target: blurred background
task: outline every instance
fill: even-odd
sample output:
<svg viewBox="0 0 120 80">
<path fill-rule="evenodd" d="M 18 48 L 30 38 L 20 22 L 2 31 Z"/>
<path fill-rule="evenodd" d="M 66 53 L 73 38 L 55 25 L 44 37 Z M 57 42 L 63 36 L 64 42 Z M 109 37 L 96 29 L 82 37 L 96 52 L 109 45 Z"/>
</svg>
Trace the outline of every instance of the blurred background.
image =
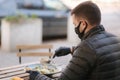
<svg viewBox="0 0 120 80">
<path fill-rule="evenodd" d="M 50 44 L 54 45 L 54 47 L 53 51 L 59 47 L 62 46 L 70 46 L 70 47 L 77 44 L 80 40 L 77 37 L 74 32 L 74 26 L 72 23 L 72 21 L 70 15 L 70 11 L 81 2 L 88 1 L 86 0 L 0 0 L 0 38 L 1 48 L 3 44 L 1 41 L 3 36 L 1 35 L 3 34 L 2 32 L 3 28 L 1 28 L 2 26 L 2 20 L 6 18 L 12 20 L 17 19 L 12 16 L 19 16 L 16 18 L 20 18 L 22 16 L 27 17 L 25 16 L 40 19 L 42 20 L 42 28 L 39 29 L 41 29 L 39 35 L 41 34 L 42 38 L 40 38 L 41 40 L 40 44 Z M 94 2 L 100 7 L 102 15 L 102 20 L 101 24 L 104 25 L 104 26 L 107 31 L 117 35 L 118 36 L 120 36 L 120 14 L 120 0 L 89 0 Z M 1 67 L 5 66 L 18 64 L 17 58 L 16 58 L 15 54 L 8 54 L 11 53 L 17 53 L 15 52 L 6 52 L 0 49 L 0 64 L 4 59 L 4 64 L 0 66 Z M 7 60 L 6 62 L 6 58 L 8 58 L 12 61 L 15 63 L 10 64 Z M 34 62 L 33 57 L 32 60 L 30 59 L 26 60 L 28 59 L 23 60 L 26 62 L 33 60 Z M 5 32 L 9 31 L 6 28 L 6 30 L 4 29 Z M 16 36 L 19 34 L 15 34 Z M 7 35 L 5 36 L 9 36 L 9 37 L 11 36 Z M 19 24 L 20 26 L 22 25 L 20 24 Z M 15 57 L 14 58 L 14 59 L 11 58 Z M 32 27 L 31 30 L 32 32 Z M 35 33 L 34 31 L 33 33 Z M 69 56 L 68 58 L 70 58 Z M 26 37 L 25 38 L 26 40 Z"/>
<path fill-rule="evenodd" d="M 82 2 L 86 1 L 88 0 L 8 0 L 0 0 L 0 26 L 1 24 L 1 19 L 4 18 L 8 16 L 14 16 L 22 14 L 22 15 L 33 16 L 33 15 L 37 17 L 42 19 L 43 21 L 43 40 L 47 40 L 55 38 L 67 38 L 67 24 L 68 18 L 70 14 L 70 10 L 74 8 L 77 5 Z M 102 14 L 102 24 L 107 28 L 109 25 L 110 31 L 114 32 L 113 29 L 114 28 L 118 27 L 119 22 L 117 22 L 119 18 L 120 12 L 120 0 L 90 0 L 96 3 L 100 7 Z M 117 32 L 119 32 L 118 30 L 117 28 Z M 111 22 L 112 20 L 112 24 Z M 116 30 L 115 31 L 116 33 Z"/>
</svg>

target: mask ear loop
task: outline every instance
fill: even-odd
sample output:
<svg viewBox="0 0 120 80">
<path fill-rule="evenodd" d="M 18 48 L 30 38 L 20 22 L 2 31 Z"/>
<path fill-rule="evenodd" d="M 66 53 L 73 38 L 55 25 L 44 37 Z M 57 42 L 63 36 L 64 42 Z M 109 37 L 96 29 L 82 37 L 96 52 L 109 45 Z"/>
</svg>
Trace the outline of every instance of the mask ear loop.
<svg viewBox="0 0 120 80">
<path fill-rule="evenodd" d="M 87 21 L 86 23 L 85 21 L 86 25 L 82 33 L 84 34 L 86 29 L 87 29 L 88 23 L 87 25 Z"/>
<path fill-rule="evenodd" d="M 81 21 L 80 21 L 78 26 L 76 27 L 80 27 L 81 23 Z"/>
</svg>

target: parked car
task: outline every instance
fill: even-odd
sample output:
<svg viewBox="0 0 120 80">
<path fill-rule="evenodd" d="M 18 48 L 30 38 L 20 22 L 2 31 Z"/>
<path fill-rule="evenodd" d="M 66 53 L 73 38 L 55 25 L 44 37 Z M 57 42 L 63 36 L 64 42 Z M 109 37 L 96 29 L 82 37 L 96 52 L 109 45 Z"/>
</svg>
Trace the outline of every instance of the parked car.
<svg viewBox="0 0 120 80">
<path fill-rule="evenodd" d="M 2 17 L 2 18 L 6 16 L 15 15 L 19 13 L 22 14 L 29 15 L 27 16 L 35 15 L 40 18 L 42 18 L 43 22 L 43 36 L 44 38 L 49 37 L 64 36 L 66 36 L 67 32 L 67 20 L 69 13 L 70 9 L 66 6 L 59 0 L 1 0 L 0 3 L 0 17 Z"/>
</svg>

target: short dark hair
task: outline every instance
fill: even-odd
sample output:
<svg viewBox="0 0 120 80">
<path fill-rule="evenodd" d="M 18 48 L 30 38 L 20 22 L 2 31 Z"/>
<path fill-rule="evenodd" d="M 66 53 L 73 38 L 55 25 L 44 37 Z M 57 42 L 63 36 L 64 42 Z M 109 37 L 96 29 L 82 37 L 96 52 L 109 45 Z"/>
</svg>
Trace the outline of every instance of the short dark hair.
<svg viewBox="0 0 120 80">
<path fill-rule="evenodd" d="M 101 21 L 101 13 L 99 7 L 94 3 L 90 1 L 86 1 L 86 2 L 81 3 L 72 10 L 71 15 L 74 14 L 75 14 L 75 16 L 79 18 L 79 17 L 84 18 L 88 21 L 90 25 L 99 25 Z"/>
</svg>

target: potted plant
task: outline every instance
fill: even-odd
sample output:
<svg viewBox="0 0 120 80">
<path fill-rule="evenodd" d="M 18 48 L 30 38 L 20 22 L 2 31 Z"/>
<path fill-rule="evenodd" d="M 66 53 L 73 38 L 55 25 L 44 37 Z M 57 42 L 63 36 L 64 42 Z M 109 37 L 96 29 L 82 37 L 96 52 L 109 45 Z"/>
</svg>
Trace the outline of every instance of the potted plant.
<svg viewBox="0 0 120 80">
<path fill-rule="evenodd" d="M 1 33 L 2 37 L 1 35 L 1 48 L 6 51 L 14 51 L 16 50 L 16 46 L 19 45 L 27 45 L 29 44 L 38 45 L 42 43 L 42 21 L 39 17 L 38 19 L 35 15 L 30 16 L 32 17 L 25 16 L 27 15 L 23 15 L 19 14 L 21 15 L 9 16 L 8 16 L 2 20 Z"/>
</svg>

